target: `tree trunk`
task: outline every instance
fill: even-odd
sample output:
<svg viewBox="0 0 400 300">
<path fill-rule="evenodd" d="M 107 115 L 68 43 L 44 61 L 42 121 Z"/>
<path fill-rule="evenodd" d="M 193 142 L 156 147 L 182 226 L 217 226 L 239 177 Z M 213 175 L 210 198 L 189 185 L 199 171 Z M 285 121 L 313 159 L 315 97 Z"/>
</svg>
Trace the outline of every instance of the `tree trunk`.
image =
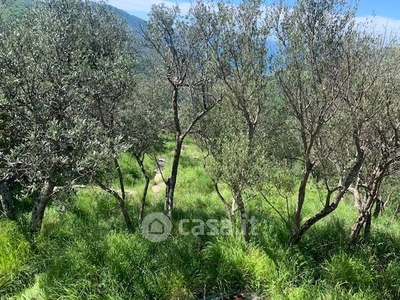
<svg viewBox="0 0 400 300">
<path fill-rule="evenodd" d="M 301 228 L 301 218 L 302 208 L 304 204 L 306 193 L 306 189 L 308 182 L 309 177 L 311 173 L 313 166 L 313 164 L 309 161 L 307 161 L 305 168 L 303 171 L 302 178 L 301 182 L 299 187 L 297 204 L 294 216 L 293 222 L 293 226 L 291 234 L 291 240 L 294 236 L 298 235 Z"/>
<path fill-rule="evenodd" d="M 237 205 L 237 209 L 239 210 L 240 214 L 240 220 L 242 235 L 245 241 L 248 242 L 249 240 L 249 236 L 248 219 L 244 203 L 242 197 L 241 191 L 235 189 L 234 194 L 234 201 L 235 201 Z"/>
<path fill-rule="evenodd" d="M 119 197 L 117 199 L 119 202 L 120 207 L 127 227 L 127 230 L 131 233 L 135 232 L 134 231 L 132 222 L 128 212 L 128 208 L 127 207 L 126 202 L 123 198 Z"/>
<path fill-rule="evenodd" d="M 176 141 L 176 143 L 172 166 L 171 175 L 166 184 L 166 195 L 164 209 L 164 214 L 168 216 L 171 220 L 172 218 L 172 214 L 174 203 L 174 196 L 175 188 L 177 180 L 178 170 L 180 157 L 183 143 L 183 139 L 181 136 L 177 136 Z"/>
<path fill-rule="evenodd" d="M 353 226 L 350 237 L 350 244 L 355 244 L 357 240 L 360 235 L 362 229 L 364 228 L 364 238 L 367 240 L 370 234 L 372 218 L 371 211 L 374 204 L 377 199 L 374 194 L 367 192 L 365 201 L 360 212 L 359 210 L 359 215 L 356 222 Z"/>
<path fill-rule="evenodd" d="M 232 208 L 223 196 L 220 191 L 218 185 L 217 181 L 213 180 L 215 190 L 220 199 L 223 203 L 228 216 L 229 224 L 231 227 L 231 229 L 233 225 L 232 218 Z"/>
<path fill-rule="evenodd" d="M 204 107 L 204 108 L 190 123 L 186 130 L 182 131 L 179 114 L 179 106 L 178 99 L 179 89 L 182 84 L 183 83 L 175 80 L 168 79 L 171 84 L 173 88 L 172 97 L 172 104 L 174 121 L 175 139 L 176 143 L 175 148 L 171 173 L 170 177 L 166 183 L 166 194 L 164 208 L 164 214 L 167 215 L 172 220 L 172 214 L 174 203 L 174 195 L 178 172 L 179 162 L 182 149 L 183 142 L 185 137 L 190 133 L 195 124 L 209 112 L 219 101 L 217 101 L 213 104 L 208 107 Z M 182 80 L 185 78 L 181 78 Z"/>
<path fill-rule="evenodd" d="M 1 183 L 0 181 L 0 198 L 1 210 L 2 214 L 6 216 L 8 218 L 12 218 L 13 216 L 13 211 L 14 213 L 12 199 L 6 181 L 2 181 Z"/>
<path fill-rule="evenodd" d="M 124 193 L 122 198 L 115 190 L 114 190 L 108 187 L 99 180 L 95 178 L 94 177 L 94 181 L 105 191 L 110 194 L 117 200 L 123 215 L 125 223 L 129 232 L 132 233 L 134 232 L 133 225 L 130 217 L 128 211 L 125 200 L 125 195 Z"/>
<path fill-rule="evenodd" d="M 298 244 L 305 232 L 309 229 L 316 223 L 320 220 L 324 218 L 335 210 L 344 196 L 346 192 L 357 176 L 364 161 L 365 155 L 363 148 L 360 145 L 359 139 L 355 130 L 354 138 L 356 143 L 358 155 L 357 160 L 353 165 L 346 177 L 343 184 L 339 186 L 332 190 L 329 190 L 325 201 L 325 207 L 313 216 L 308 219 L 304 224 L 300 226 L 298 230 L 293 230 L 291 236 L 289 243 L 292 246 Z M 329 202 L 334 191 L 338 191 L 332 203 Z M 311 168 L 307 168 L 304 170 L 312 170 L 312 164 L 310 164 Z M 304 180 L 305 182 L 303 174 L 302 184 Z M 301 224 L 295 224 L 295 226 L 299 226 Z M 305 175 L 309 176 L 310 174 L 305 174 Z"/>
<path fill-rule="evenodd" d="M 127 206 L 126 205 L 125 199 L 119 195 L 116 191 L 108 187 L 98 180 L 94 179 L 97 183 L 102 189 L 110 194 L 117 200 L 123 215 L 125 223 L 127 227 L 127 230 L 131 233 L 133 233 L 133 225 L 131 219 L 129 215 Z"/>
<path fill-rule="evenodd" d="M 358 238 L 363 227 L 369 222 L 370 218 L 371 218 L 370 213 L 367 209 L 366 211 L 361 212 L 358 217 L 357 221 L 354 225 L 351 232 L 350 239 L 350 244 L 355 244 Z"/>
<path fill-rule="evenodd" d="M 364 230 L 364 240 L 368 240 L 370 235 L 371 229 L 372 216 L 370 212 L 367 216 L 366 225 L 365 223 Z"/>
<path fill-rule="evenodd" d="M 298 231 L 292 231 L 292 232 L 289 243 L 292 246 L 297 245 L 300 241 L 302 237 L 305 233 L 308 230 L 316 223 L 328 215 L 332 212 L 337 208 L 338 202 L 335 201 L 328 206 L 325 207 L 319 212 L 310 218 L 302 225 L 301 226 Z M 339 200 L 340 202 L 341 197 L 344 197 L 342 195 Z"/>
<path fill-rule="evenodd" d="M 373 214 L 374 218 L 376 218 L 383 212 L 384 202 L 382 201 L 380 197 L 379 196 L 376 200 L 374 212 Z"/>
<path fill-rule="evenodd" d="M 378 166 L 374 172 L 368 185 L 361 211 L 359 211 L 359 215 L 357 220 L 353 227 L 350 237 L 350 244 L 355 244 L 361 232 L 362 228 L 364 228 L 364 236 L 366 240 L 370 233 L 372 220 L 371 215 L 371 211 L 373 206 L 378 199 L 378 194 L 386 171 L 389 165 L 387 162 Z"/>
<path fill-rule="evenodd" d="M 121 169 L 117 159 L 115 157 L 114 162 L 114 164 L 116 168 L 119 180 L 120 187 L 121 193 L 121 197 L 116 197 L 119 202 L 122 212 L 127 228 L 130 233 L 133 233 L 133 224 L 129 215 L 128 210 L 126 203 L 126 196 L 123 177 Z"/>
<path fill-rule="evenodd" d="M 144 186 L 141 202 L 140 209 L 138 218 L 139 224 L 140 226 L 144 217 L 144 214 L 146 202 L 147 194 L 150 181 L 150 178 L 147 176 L 145 176 L 145 188 Z"/>
<path fill-rule="evenodd" d="M 40 231 L 41 230 L 44 216 L 45 210 L 49 202 L 54 188 L 54 184 L 49 181 L 46 181 L 43 185 L 42 190 L 41 188 L 39 196 L 36 200 L 32 211 L 30 231 L 32 237 L 36 236 Z"/>
<path fill-rule="evenodd" d="M 351 187 L 347 190 L 354 195 L 354 206 L 358 211 L 358 212 L 362 211 L 362 206 L 361 197 L 359 192 L 359 188 L 357 184 L 355 188 Z"/>
<path fill-rule="evenodd" d="M 138 222 L 140 226 L 144 217 L 144 213 L 147 195 L 150 179 L 147 173 L 143 163 L 144 157 L 135 156 L 137 161 L 139 165 L 143 175 L 145 179 L 145 184 L 142 195 L 139 213 L 138 218 Z"/>
</svg>

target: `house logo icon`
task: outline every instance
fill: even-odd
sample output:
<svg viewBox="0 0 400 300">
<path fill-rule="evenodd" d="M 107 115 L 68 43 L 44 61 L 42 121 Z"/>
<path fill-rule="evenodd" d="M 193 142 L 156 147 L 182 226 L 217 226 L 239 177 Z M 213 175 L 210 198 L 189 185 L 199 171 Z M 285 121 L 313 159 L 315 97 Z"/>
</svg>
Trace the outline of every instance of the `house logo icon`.
<svg viewBox="0 0 400 300">
<path fill-rule="evenodd" d="M 152 242 L 158 242 L 165 241 L 169 236 L 172 230 L 172 224 L 168 217 L 161 213 L 151 213 L 144 218 L 142 224 L 142 232 L 143 236 Z"/>
</svg>

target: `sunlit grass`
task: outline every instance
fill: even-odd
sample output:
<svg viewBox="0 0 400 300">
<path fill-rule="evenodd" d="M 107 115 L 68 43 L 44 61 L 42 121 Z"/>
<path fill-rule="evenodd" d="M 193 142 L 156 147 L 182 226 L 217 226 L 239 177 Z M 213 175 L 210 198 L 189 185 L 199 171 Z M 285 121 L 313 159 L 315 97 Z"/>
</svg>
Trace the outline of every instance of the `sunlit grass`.
<svg viewBox="0 0 400 300">
<path fill-rule="evenodd" d="M 373 221 L 371 238 L 368 244 L 354 248 L 348 246 L 350 230 L 357 217 L 351 196 L 346 196 L 335 212 L 317 224 L 307 232 L 299 246 L 288 249 L 289 231 L 278 215 L 262 197 L 253 196 L 246 199 L 248 214 L 258 220 L 250 244 L 245 244 L 240 236 L 195 236 L 189 231 L 188 235 L 179 235 L 178 222 L 183 219 L 208 219 L 225 220 L 227 215 L 224 206 L 214 191 L 212 183 L 202 166 L 203 153 L 190 139 L 186 142 L 179 171 L 175 202 L 174 228 L 170 237 L 165 242 L 153 243 L 144 238 L 136 221 L 144 181 L 134 159 L 127 154 L 120 161 L 129 191 L 127 201 L 130 215 L 134 221 L 135 233 L 128 235 L 117 201 L 111 196 L 95 186 L 88 186 L 71 195 L 66 203 L 54 203 L 47 209 L 41 235 L 35 240 L 34 249 L 30 245 L 24 222 L 0 221 L 0 298 L 27 299 L 198 299 L 206 295 L 221 294 L 236 291 L 249 291 L 268 299 L 400 299 L 400 274 L 398 253 L 400 253 L 400 227 L 389 210 Z M 314 185 L 307 192 L 303 221 L 322 207 L 320 196 Z M 153 192 L 150 185 L 145 214 L 162 211 L 165 191 Z M 156 156 L 166 158 L 164 172 L 167 177 L 171 166 L 174 144 L 170 140 L 165 151 Z M 272 190 L 268 195 L 270 202 L 280 210 L 286 210 L 286 201 Z M 146 167 L 153 171 L 157 168 L 152 158 L 146 157 Z M 221 191 L 230 202 L 231 195 L 227 186 L 221 185 Z M 295 189 L 289 200 L 290 209 L 293 210 L 297 194 Z"/>
</svg>

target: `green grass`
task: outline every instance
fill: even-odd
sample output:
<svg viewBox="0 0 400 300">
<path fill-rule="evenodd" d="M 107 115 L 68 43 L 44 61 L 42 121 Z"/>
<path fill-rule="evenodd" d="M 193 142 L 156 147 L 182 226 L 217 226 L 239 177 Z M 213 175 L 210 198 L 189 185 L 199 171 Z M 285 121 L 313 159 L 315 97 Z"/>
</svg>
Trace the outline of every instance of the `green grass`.
<svg viewBox="0 0 400 300">
<path fill-rule="evenodd" d="M 6 221 L 0 220 L 0 247 L 0 295 L 7 295 L 15 293 L 24 288 L 25 285 L 28 284 L 28 275 L 31 271 L 31 265 L 29 264 L 30 252 L 30 248 L 29 244 L 18 228 L 17 223 L 10 221 Z"/>
<path fill-rule="evenodd" d="M 202 167 L 202 152 L 188 139 L 182 158 L 175 201 L 174 229 L 171 236 L 164 242 L 152 243 L 143 237 L 136 222 L 143 182 L 140 171 L 131 156 L 125 155 L 120 160 L 128 188 L 137 192 L 128 194 L 127 202 L 132 219 L 135 223 L 135 233 L 128 234 L 117 203 L 114 198 L 97 188 L 88 187 L 65 199 L 65 211 L 61 212 L 57 203 L 51 204 L 46 213 L 42 231 L 32 248 L 27 237 L 26 214 L 18 216 L 17 221 L 0 220 L 0 299 L 197 299 L 204 296 L 242 290 L 252 292 L 268 299 L 400 299 L 400 293 L 400 226 L 389 212 L 373 220 L 372 235 L 369 243 L 355 247 L 348 247 L 348 238 L 351 226 L 357 217 L 351 198 L 345 199 L 335 212 L 311 229 L 297 247 L 287 248 L 289 233 L 285 225 L 267 203 L 259 197 L 253 197 L 247 201 L 248 214 L 257 218 L 256 233 L 249 244 L 244 243 L 240 236 L 183 236 L 178 234 L 178 221 L 185 218 L 206 220 L 210 217 L 220 221 L 226 217 L 224 207 L 213 190 L 212 183 Z M 321 204 L 317 190 L 313 187 L 308 191 L 305 209 L 305 218 L 320 209 Z M 145 213 L 162 211 L 164 191 L 156 195 L 150 189 Z M 165 170 L 168 175 L 174 143 L 168 142 L 166 151 L 158 156 L 167 157 Z M 272 190 L 269 196 L 272 203 L 281 209 L 287 204 Z M 223 184 L 220 189 L 229 201 L 231 196 L 229 190 Z M 146 163 L 149 170 L 156 169 L 148 157 Z M 290 199 L 292 210 L 295 203 L 294 194 Z"/>
</svg>

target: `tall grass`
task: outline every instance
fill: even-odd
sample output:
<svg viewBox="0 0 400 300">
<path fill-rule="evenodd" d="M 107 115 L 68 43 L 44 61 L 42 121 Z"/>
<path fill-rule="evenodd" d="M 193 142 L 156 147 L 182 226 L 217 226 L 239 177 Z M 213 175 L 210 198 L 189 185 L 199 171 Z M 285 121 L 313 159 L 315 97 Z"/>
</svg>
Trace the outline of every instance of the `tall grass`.
<svg viewBox="0 0 400 300">
<path fill-rule="evenodd" d="M 288 248 L 289 231 L 284 223 L 263 199 L 254 197 L 247 202 L 248 214 L 258 219 L 250 244 L 245 244 L 240 236 L 181 236 L 177 230 L 179 219 L 223 219 L 227 216 L 224 207 L 213 190 L 212 183 L 202 167 L 202 152 L 189 140 L 183 153 L 176 194 L 176 208 L 172 235 L 165 242 L 153 243 L 142 237 L 140 228 L 136 225 L 134 234 L 128 234 L 117 203 L 111 196 L 94 187 L 84 188 L 68 198 L 63 211 L 59 209 L 59 203 L 52 204 L 46 212 L 42 232 L 35 242 L 35 247 L 31 248 L 27 238 L 26 215 L 18 216 L 19 223 L 0 219 L 0 299 L 201 299 L 205 296 L 241 291 L 249 291 L 267 299 L 400 299 L 400 225 L 393 222 L 393 215 L 387 214 L 373 220 L 372 234 L 369 243 L 355 247 L 348 247 L 348 237 L 352 223 L 356 220 L 357 214 L 352 204 L 352 198 L 345 199 L 335 212 L 311 229 L 297 247 Z M 132 158 L 127 155 L 121 158 L 121 165 L 130 190 L 141 191 L 143 184 L 140 172 Z M 155 194 L 149 191 L 146 213 L 162 211 L 164 191 Z M 313 187 L 309 192 L 304 213 L 313 214 L 321 205 L 318 194 Z M 141 192 L 128 194 L 127 202 L 132 219 L 137 216 Z M 285 208 L 286 204 L 282 198 L 270 194 L 270 202 L 280 208 Z M 167 158 L 165 171 L 169 171 L 172 145 L 159 155 Z M 230 191 L 222 186 L 222 193 L 229 199 Z M 152 160 L 146 159 L 147 168 L 152 169 Z M 293 209 L 294 196 L 290 204 Z"/>
<path fill-rule="evenodd" d="M 31 271 L 31 267 L 29 263 L 29 260 L 31 256 L 29 243 L 25 239 L 15 222 L 0 220 L 0 291 L 0 295 L 9 295 L 19 291 L 29 282 L 29 276 Z"/>
</svg>

